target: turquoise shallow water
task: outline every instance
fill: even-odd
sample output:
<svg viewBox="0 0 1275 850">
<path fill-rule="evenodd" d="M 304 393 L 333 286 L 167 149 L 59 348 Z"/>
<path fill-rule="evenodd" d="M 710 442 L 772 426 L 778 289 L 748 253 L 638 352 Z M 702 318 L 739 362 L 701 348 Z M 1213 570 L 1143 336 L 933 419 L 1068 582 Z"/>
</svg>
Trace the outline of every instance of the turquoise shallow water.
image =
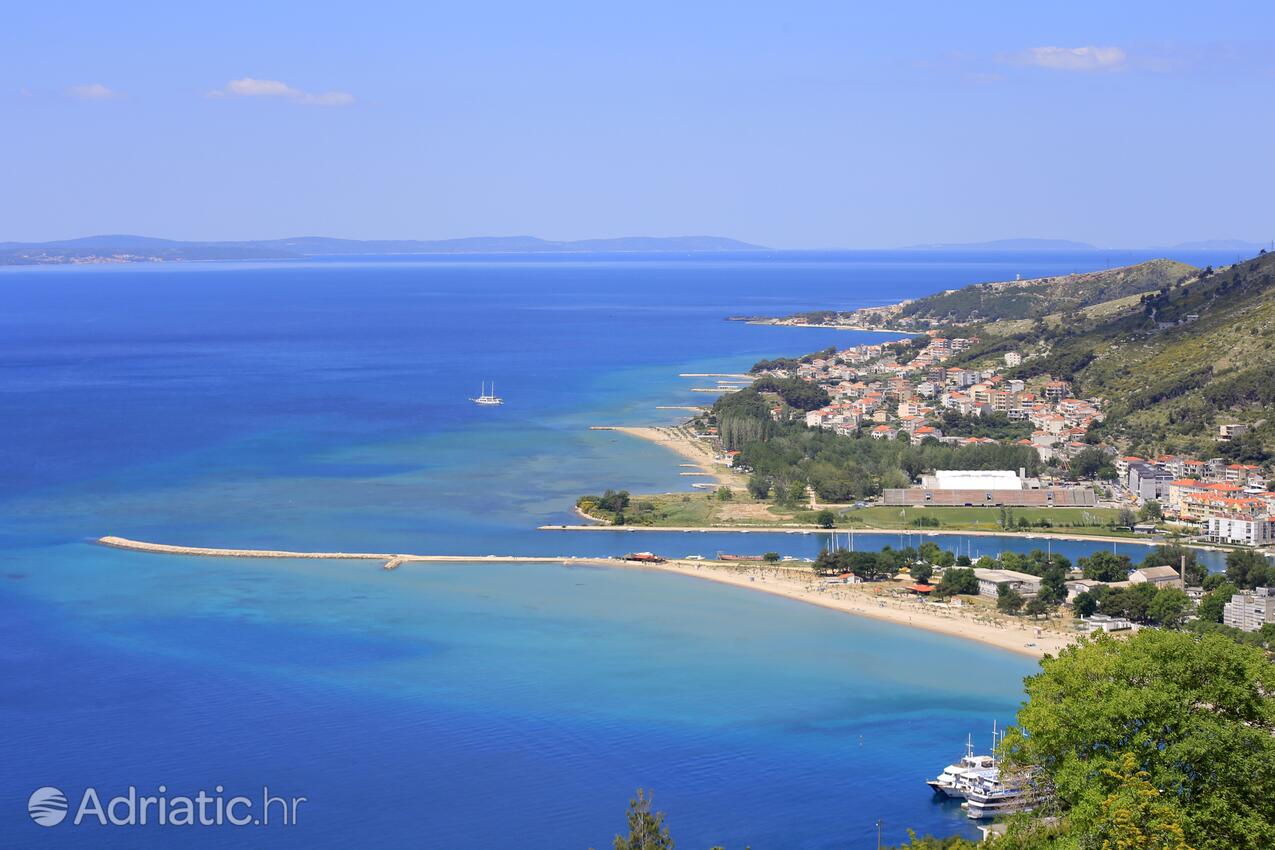
<svg viewBox="0 0 1275 850">
<path fill-rule="evenodd" d="M 727 324 L 725 315 L 880 302 L 978 280 L 1065 269 L 1100 258 L 964 258 L 961 262 L 835 255 L 780 257 L 384 262 L 42 270 L 0 273 L 0 469 L 0 747 L 0 838 L 6 846 L 421 846 L 445 848 L 602 846 L 622 824 L 624 803 L 638 785 L 653 789 L 682 846 L 871 847 L 877 817 L 893 840 L 906 830 L 969 831 L 959 811 L 933 802 L 921 781 L 959 753 L 962 741 L 1012 717 L 1030 661 L 976 646 L 673 575 L 535 565 L 438 565 L 386 573 L 363 564 L 167 558 L 102 549 L 86 541 L 106 533 L 199 545 L 463 553 L 496 552 L 611 554 L 634 547 L 635 535 L 535 532 L 536 524 L 567 521 L 574 496 L 614 485 L 638 491 L 686 488 L 674 459 L 658 448 L 587 428 L 591 423 L 668 421 L 654 406 L 703 401 L 677 373 L 739 370 L 759 358 L 848 343 L 856 335 Z M 262 785 L 308 799 L 296 827 L 37 827 L 23 803 L 39 785 L 116 794 L 129 786 L 258 793 Z M 740 537 L 660 534 L 635 539 L 673 554 L 740 547 Z M 811 555 L 821 536 L 746 537 L 749 545 Z M 508 405 L 483 411 L 465 400 L 493 377 Z"/>
</svg>

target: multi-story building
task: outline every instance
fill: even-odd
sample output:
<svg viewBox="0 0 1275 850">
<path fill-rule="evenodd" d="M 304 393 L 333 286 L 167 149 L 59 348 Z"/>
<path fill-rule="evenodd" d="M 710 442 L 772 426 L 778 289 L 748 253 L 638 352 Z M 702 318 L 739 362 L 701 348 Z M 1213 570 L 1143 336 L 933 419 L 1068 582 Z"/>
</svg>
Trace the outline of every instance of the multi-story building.
<svg viewBox="0 0 1275 850">
<path fill-rule="evenodd" d="M 1231 601 L 1224 605 L 1223 624 L 1248 632 L 1258 631 L 1265 624 L 1275 622 L 1275 589 L 1260 586 L 1254 590 L 1241 592 L 1232 596 Z"/>
</svg>

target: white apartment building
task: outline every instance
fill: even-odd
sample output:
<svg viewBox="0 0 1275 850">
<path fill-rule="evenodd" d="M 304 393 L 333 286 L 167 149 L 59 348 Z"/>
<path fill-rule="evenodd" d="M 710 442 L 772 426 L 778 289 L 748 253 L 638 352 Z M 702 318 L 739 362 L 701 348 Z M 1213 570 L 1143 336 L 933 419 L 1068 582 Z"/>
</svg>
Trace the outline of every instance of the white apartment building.
<svg viewBox="0 0 1275 850">
<path fill-rule="evenodd" d="M 1234 594 L 1230 602 L 1224 604 L 1223 623 L 1248 632 L 1258 631 L 1264 624 L 1275 622 L 1275 589 L 1262 587 L 1254 590 Z"/>
</svg>

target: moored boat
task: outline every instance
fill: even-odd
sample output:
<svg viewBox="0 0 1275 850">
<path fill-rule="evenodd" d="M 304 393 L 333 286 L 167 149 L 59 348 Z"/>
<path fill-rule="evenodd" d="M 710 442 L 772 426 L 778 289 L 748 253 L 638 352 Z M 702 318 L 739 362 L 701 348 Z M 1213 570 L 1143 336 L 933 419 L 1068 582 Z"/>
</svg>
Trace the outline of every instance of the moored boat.
<svg viewBox="0 0 1275 850">
<path fill-rule="evenodd" d="M 927 784 L 937 793 L 950 797 L 963 798 L 965 785 L 969 782 L 961 782 L 973 771 L 992 769 L 996 766 L 994 757 L 989 755 L 975 755 L 971 738 L 967 737 L 966 753 L 955 763 L 949 765 L 934 779 L 927 780 Z"/>
</svg>

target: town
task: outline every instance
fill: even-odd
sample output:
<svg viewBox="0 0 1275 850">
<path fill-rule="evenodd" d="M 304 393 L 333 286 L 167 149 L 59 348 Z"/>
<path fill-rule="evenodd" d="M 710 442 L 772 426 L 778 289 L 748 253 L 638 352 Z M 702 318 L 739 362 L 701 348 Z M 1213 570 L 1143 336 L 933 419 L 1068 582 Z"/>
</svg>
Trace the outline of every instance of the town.
<svg viewBox="0 0 1275 850">
<path fill-rule="evenodd" d="M 945 337 L 934 331 L 897 342 L 855 346 L 773 366 L 762 363 L 760 373 L 778 378 L 797 378 L 826 388 L 831 402 L 804 414 L 805 425 L 847 435 L 887 440 L 904 439 L 917 446 L 928 440 L 954 445 L 1009 443 L 1033 448 L 1052 475 L 1039 479 L 988 483 L 985 475 L 957 486 L 931 479 L 920 487 L 886 490 L 883 503 L 896 505 L 1083 506 L 1101 505 L 1127 509 L 1142 522 L 1128 522 L 1129 530 L 1148 533 L 1166 529 L 1204 543 L 1260 547 L 1275 545 L 1275 493 L 1268 489 L 1268 476 L 1258 464 L 1230 463 L 1221 456 L 1202 459 L 1167 454 L 1150 458 L 1119 454 L 1118 449 L 1095 438 L 1094 427 L 1103 420 L 1104 399 L 1073 397 L 1071 383 L 1045 375 L 1025 380 L 1004 375 L 1030 355 L 1007 351 L 999 362 L 977 368 L 944 366 L 945 361 L 979 343 L 978 337 Z M 1243 435 L 1249 426 L 1230 422 L 1220 426 L 1215 440 L 1222 445 Z M 1003 437 L 945 431 L 948 422 L 962 431 L 1001 431 Z"/>
</svg>

